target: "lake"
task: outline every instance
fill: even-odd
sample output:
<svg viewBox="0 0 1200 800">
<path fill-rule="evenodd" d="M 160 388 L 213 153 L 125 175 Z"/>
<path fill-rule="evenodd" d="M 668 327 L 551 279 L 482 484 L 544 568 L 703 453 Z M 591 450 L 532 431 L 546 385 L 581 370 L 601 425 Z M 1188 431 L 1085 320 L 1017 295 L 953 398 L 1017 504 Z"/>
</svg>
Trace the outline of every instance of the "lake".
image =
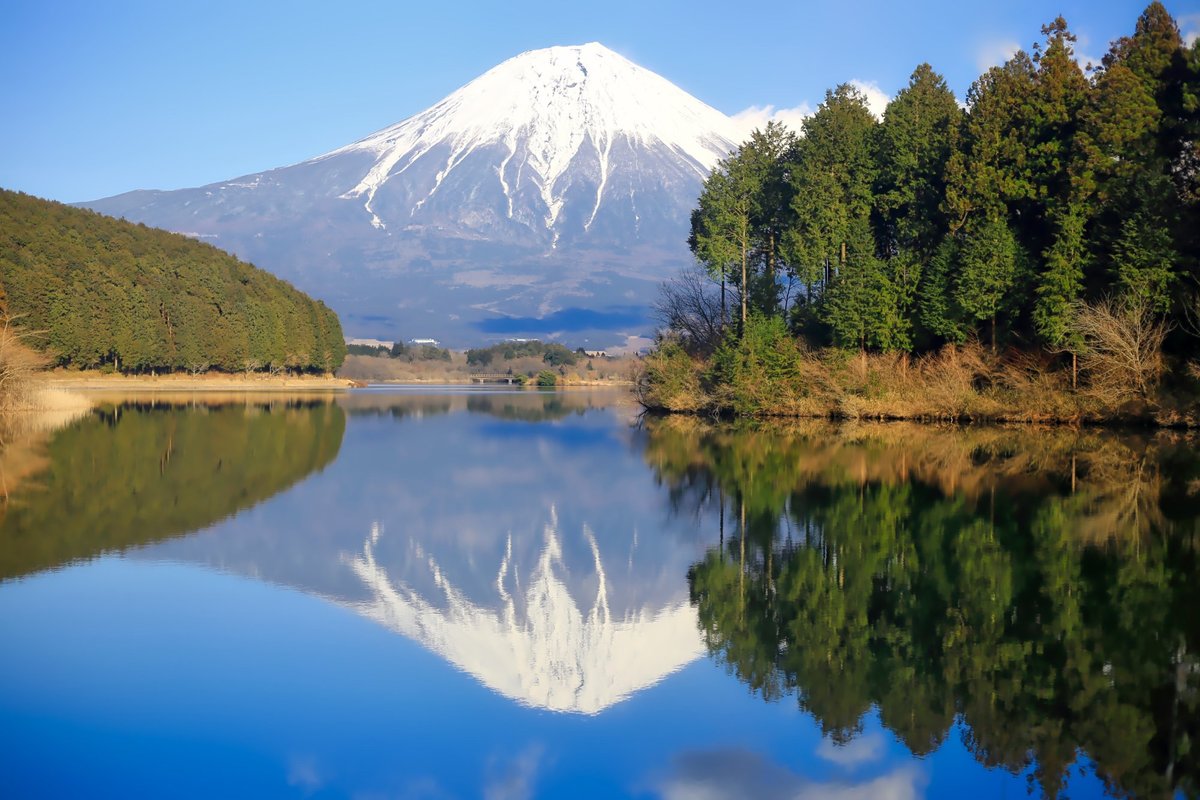
<svg viewBox="0 0 1200 800">
<path fill-rule="evenodd" d="M 364 389 L 336 398 L 105 398 L 95 411 L 58 429 L 10 436 L 0 464 L 6 499 L 0 524 L 0 790 L 3 797 L 716 798 L 1197 797 L 1200 721 L 1200 464 L 1194 440 L 1175 433 L 798 422 L 781 425 L 714 424 L 691 418 L 643 418 L 625 393 L 448 389 Z"/>
</svg>

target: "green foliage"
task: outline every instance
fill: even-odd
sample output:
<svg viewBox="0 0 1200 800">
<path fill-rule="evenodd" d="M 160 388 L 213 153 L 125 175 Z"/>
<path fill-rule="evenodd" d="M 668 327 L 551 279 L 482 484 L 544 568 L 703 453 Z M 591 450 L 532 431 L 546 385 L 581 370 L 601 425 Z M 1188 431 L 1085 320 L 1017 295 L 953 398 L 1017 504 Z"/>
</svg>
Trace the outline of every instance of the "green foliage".
<svg viewBox="0 0 1200 800">
<path fill-rule="evenodd" d="M 558 380 L 558 376 L 553 372 L 549 370 L 541 370 L 536 377 L 536 386 L 543 388 L 552 388 L 556 387 Z"/>
<path fill-rule="evenodd" d="M 1076 350 L 1078 345 L 1071 337 L 1071 324 L 1076 302 L 1082 292 L 1083 270 L 1083 218 L 1077 209 L 1071 209 L 1061 220 L 1060 232 L 1045 256 L 1045 268 L 1040 277 L 1034 314 L 1034 321 L 1041 336 L 1053 346 Z"/>
<path fill-rule="evenodd" d="M 1123 293 L 1147 302 L 1155 311 L 1169 312 L 1172 296 L 1171 291 L 1176 278 L 1174 267 L 1178 257 L 1172 245 L 1170 233 L 1163 220 L 1152 217 L 1148 211 L 1140 209 L 1121 224 L 1120 234 L 1112 249 L 1112 259 L 1116 280 Z"/>
<path fill-rule="evenodd" d="M 1196 349 L 1197 333 L 1179 319 L 1200 276 L 1200 44 L 1185 46 L 1175 22 L 1160 3 L 1152 2 L 1138 20 L 1133 35 L 1118 39 L 1090 81 L 1076 61 L 1075 37 L 1060 16 L 1041 29 L 1042 40 L 979 77 L 969 89 L 965 111 L 932 66 L 920 64 L 877 123 L 859 92 L 847 84 L 830 91 L 796 140 L 777 127 L 758 132 L 713 172 L 695 210 L 689 243 L 697 258 L 723 286 L 733 286 L 752 310 L 783 319 L 811 345 L 878 351 L 926 351 L 975 338 L 1077 354 L 1079 344 L 1071 334 L 1073 308 L 1124 295 L 1146 301 L 1173 325 L 1165 347 L 1184 360 Z"/>
<path fill-rule="evenodd" d="M 774 393 L 794 382 L 800 372 L 796 342 L 781 319 L 774 316 L 768 317 L 756 312 L 750 316 L 741 337 L 730 333 L 714 353 L 707 379 L 725 389 L 730 395 L 730 408 L 738 415 L 755 415 L 767 410 L 777 398 Z"/>
<path fill-rule="evenodd" d="M 485 348 L 477 348 L 466 350 L 467 364 L 474 367 L 486 367 L 498 360 L 511 360 L 519 358 L 539 358 L 545 363 L 555 367 L 576 365 L 580 355 L 563 345 L 555 342 L 546 343 L 536 340 L 526 341 L 507 341 Z"/>
<path fill-rule="evenodd" d="M 967 318 L 976 321 L 990 321 L 993 349 L 996 343 L 998 318 L 1006 303 L 1010 300 L 1019 277 L 1020 254 L 1018 245 L 1009 227 L 1003 220 L 993 219 L 973 223 L 967 227 L 959 253 L 959 261 L 954 290 L 954 300 Z"/>
<path fill-rule="evenodd" d="M 874 201 L 872 189 L 877 167 L 872 148 L 877 124 L 867 107 L 865 97 L 848 83 L 829 92 L 815 114 L 804 121 L 804 137 L 796 147 L 796 160 L 792 167 L 794 225 L 786 233 L 785 242 L 796 276 L 805 288 L 806 301 L 810 305 L 816 303 L 851 259 L 863 260 L 876 254 L 874 244 L 866 230 Z"/>
<path fill-rule="evenodd" d="M 677 339 L 669 338 L 660 343 L 654 351 L 647 355 L 642 364 L 642 373 L 635 386 L 640 402 L 646 407 L 654 410 L 687 412 L 700 410 L 703 402 L 699 371 L 696 363 Z"/>
<path fill-rule="evenodd" d="M 428 344 L 410 345 L 398 340 L 387 353 L 392 358 L 411 363 L 421 361 L 442 361 L 447 362 L 451 361 L 451 352 L 445 348 L 441 348 Z"/>
<path fill-rule="evenodd" d="M 791 222 L 791 201 L 793 186 L 788 178 L 788 167 L 797 144 L 796 136 L 779 123 L 770 121 L 765 129 L 754 131 L 749 139 L 733 154 L 721 162 L 706 181 L 697 208 L 693 213 L 688 244 L 696 258 L 721 285 L 721 311 L 723 324 L 727 307 L 726 284 L 737 287 L 741 308 L 739 319 L 744 324 L 750 307 L 771 313 L 779 303 L 778 275 L 783 267 L 783 238 Z"/>
<path fill-rule="evenodd" d="M 950 158 L 957 150 L 965 115 L 943 78 L 927 64 L 920 64 L 912 75 L 909 84 L 889 103 L 879 133 L 876 148 L 879 167 L 875 189 L 875 204 L 880 220 L 881 250 L 886 253 L 910 251 L 926 256 L 936 249 L 948 224 L 942 205 L 946 190 L 946 172 Z"/>
<path fill-rule="evenodd" d="M 252 368 L 331 373 L 339 366 L 347 353 L 340 324 L 333 311 L 282 281 L 215 248 L 192 239 L 0 189 L 0 283 L 4 284 L 10 309 L 29 329 L 47 332 L 44 343 L 59 365 L 93 369 L 107 365 L 124 372 L 219 369 L 228 373 Z"/>
<path fill-rule="evenodd" d="M 959 245 L 956 237 L 947 237 L 933 255 L 921 280 L 920 293 L 920 322 L 927 331 L 946 342 L 960 344 L 966 340 L 969 329 L 963 310 L 957 304 L 955 287 L 959 254 Z"/>
<path fill-rule="evenodd" d="M 394 351 L 394 347 L 390 349 L 383 346 L 379 346 L 356 344 L 347 344 L 347 355 L 353 355 L 377 357 L 390 357 Z"/>
</svg>

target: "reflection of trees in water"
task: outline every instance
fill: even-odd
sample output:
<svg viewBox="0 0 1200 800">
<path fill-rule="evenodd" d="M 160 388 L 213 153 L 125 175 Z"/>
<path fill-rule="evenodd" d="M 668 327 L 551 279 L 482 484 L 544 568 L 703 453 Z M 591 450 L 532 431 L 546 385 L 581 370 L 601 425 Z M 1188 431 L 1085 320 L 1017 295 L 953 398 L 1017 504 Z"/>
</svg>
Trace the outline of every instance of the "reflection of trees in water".
<svg viewBox="0 0 1200 800">
<path fill-rule="evenodd" d="M 1066 430 L 949 430 L 890 426 L 737 431 L 669 421 L 648 421 L 646 457 L 674 492 L 677 509 L 700 514 L 724 505 L 722 544 L 691 568 L 688 581 L 710 652 L 767 700 L 793 694 L 835 740 L 852 738 L 873 704 L 886 724 L 918 755 L 934 750 L 961 718 L 967 746 L 982 763 L 1018 771 L 1031 766 L 1044 793 L 1054 797 L 1080 749 L 1094 759 L 1098 773 L 1115 795 L 1158 796 L 1197 793 L 1197 689 L 1200 685 L 1197 542 L 1199 505 L 1192 489 L 1200 470 L 1193 444 L 1170 436 L 1141 439 Z"/>
<path fill-rule="evenodd" d="M 353 416 L 375 415 L 399 418 L 431 416 L 464 411 L 475 414 L 483 414 L 506 420 L 531 422 L 552 421 L 582 414 L 591 409 L 608 407 L 611 401 L 601 393 L 577 392 L 541 392 L 527 391 L 475 392 L 463 390 L 456 394 L 429 395 L 386 392 L 354 394 L 341 400 L 340 404 Z"/>
<path fill-rule="evenodd" d="M 0 579 L 15 577 L 106 552 L 138 546 L 196 530 L 265 500 L 333 461 L 340 448 L 346 420 L 341 408 L 332 403 L 290 400 L 213 405 L 195 404 L 185 407 L 157 402 L 129 403 L 101 408 L 54 435 L 45 446 L 43 468 L 11 495 L 0 516 Z"/>
</svg>

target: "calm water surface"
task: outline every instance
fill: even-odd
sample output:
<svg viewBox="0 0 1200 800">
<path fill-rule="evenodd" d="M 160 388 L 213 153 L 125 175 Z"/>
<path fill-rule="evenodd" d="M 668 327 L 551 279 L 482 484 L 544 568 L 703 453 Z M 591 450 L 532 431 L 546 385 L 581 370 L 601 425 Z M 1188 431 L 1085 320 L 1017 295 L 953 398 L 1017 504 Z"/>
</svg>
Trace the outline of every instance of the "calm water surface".
<svg viewBox="0 0 1200 800">
<path fill-rule="evenodd" d="M 1172 434 L 1122 436 L 1092 432 L 807 424 L 739 429 L 684 419 L 642 419 L 623 394 L 466 391 L 365 390 L 331 401 L 113 402 L 57 431 L 10 436 L 0 466 L 7 496 L 0 529 L 0 797 L 712 798 L 1197 797 L 1200 655 L 1200 470 L 1194 442 Z"/>
</svg>

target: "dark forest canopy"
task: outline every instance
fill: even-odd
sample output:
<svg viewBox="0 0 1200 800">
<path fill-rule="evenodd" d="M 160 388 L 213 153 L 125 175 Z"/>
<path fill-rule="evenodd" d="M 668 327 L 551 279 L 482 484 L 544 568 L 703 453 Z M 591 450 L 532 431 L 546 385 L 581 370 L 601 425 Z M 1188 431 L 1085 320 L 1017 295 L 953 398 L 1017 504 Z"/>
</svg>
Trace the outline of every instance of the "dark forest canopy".
<svg viewBox="0 0 1200 800">
<path fill-rule="evenodd" d="M 285 282 L 214 247 L 180 235 L 0 189 L 0 284 L 7 295 L 8 310 L 28 329 L 45 332 L 38 341 L 60 365 L 81 368 L 107 367 L 126 372 L 186 370 L 330 372 L 337 369 L 346 355 L 341 326 L 333 311 Z"/>
<path fill-rule="evenodd" d="M 680 312 L 680 298 L 663 310 L 662 319 L 702 354 L 713 350 L 726 327 L 737 335 L 754 314 L 781 319 L 810 344 L 876 351 L 924 352 L 975 338 L 990 345 L 1078 355 L 1085 343 L 1073 323 L 1082 304 L 1118 299 L 1128 307 L 1148 308 L 1174 326 L 1167 348 L 1181 353 L 1196 347 L 1195 300 L 1200 274 L 1200 41 L 1185 46 L 1175 20 L 1155 1 L 1089 73 L 1073 58 L 1075 37 L 1061 17 L 1042 28 L 1043 40 L 977 78 L 961 108 L 944 79 L 927 64 L 920 65 L 877 121 L 861 93 L 847 83 L 831 91 L 797 136 L 777 123 L 757 132 L 710 175 L 693 216 L 690 247 L 713 281 L 707 305 Z M 713 336 L 712 315 L 727 322 L 715 329 L 716 341 L 696 341 L 697 334 Z"/>
</svg>

